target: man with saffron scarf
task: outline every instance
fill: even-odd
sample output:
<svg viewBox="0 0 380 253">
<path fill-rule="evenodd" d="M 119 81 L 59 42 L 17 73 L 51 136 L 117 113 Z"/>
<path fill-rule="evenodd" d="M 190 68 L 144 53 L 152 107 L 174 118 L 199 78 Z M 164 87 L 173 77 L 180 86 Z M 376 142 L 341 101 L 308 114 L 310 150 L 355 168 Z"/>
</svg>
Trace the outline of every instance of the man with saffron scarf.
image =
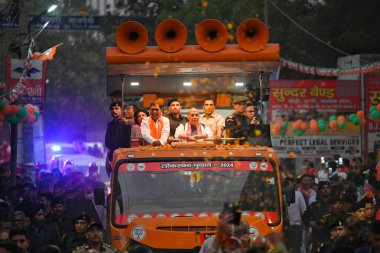
<svg viewBox="0 0 380 253">
<path fill-rule="evenodd" d="M 141 134 L 145 141 L 146 141 L 154 146 L 161 146 L 166 144 L 170 131 L 170 126 L 169 119 L 163 116 L 162 115 L 162 110 L 158 104 L 152 104 L 150 108 L 150 116 L 144 119 L 141 124 Z"/>
<path fill-rule="evenodd" d="M 183 123 L 178 126 L 175 133 L 175 138 L 190 141 L 194 141 L 200 139 L 212 138 L 213 134 L 210 128 L 199 122 L 200 118 L 200 114 L 198 110 L 195 108 L 191 108 L 188 112 L 188 122 L 184 124 Z"/>
</svg>

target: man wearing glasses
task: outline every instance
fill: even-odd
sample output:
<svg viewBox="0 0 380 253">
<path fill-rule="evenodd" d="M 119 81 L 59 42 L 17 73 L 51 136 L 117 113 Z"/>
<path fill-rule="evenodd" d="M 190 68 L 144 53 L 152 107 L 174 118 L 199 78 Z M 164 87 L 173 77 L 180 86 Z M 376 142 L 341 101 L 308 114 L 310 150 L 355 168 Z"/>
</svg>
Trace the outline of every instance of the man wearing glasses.
<svg viewBox="0 0 380 253">
<path fill-rule="evenodd" d="M 247 138 L 248 129 L 251 123 L 249 119 L 245 114 L 246 110 L 246 106 L 249 99 L 247 97 L 243 96 L 236 96 L 233 101 L 234 113 L 226 118 L 225 124 L 226 130 L 226 136 L 229 138 Z M 245 140 L 241 140 L 237 143 L 242 144 L 246 141 Z"/>
</svg>

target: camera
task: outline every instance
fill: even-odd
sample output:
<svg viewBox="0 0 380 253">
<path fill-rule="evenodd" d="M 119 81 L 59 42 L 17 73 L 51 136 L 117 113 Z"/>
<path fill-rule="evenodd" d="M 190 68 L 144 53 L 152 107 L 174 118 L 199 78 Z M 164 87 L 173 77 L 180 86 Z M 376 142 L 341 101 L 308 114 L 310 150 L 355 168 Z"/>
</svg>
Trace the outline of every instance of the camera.
<svg viewBox="0 0 380 253">
<path fill-rule="evenodd" d="M 241 214 L 240 208 L 238 204 L 237 204 L 226 202 L 224 205 L 223 212 L 225 213 L 229 213 L 233 214 L 233 218 L 231 222 L 233 224 L 238 225 L 240 224 Z"/>
</svg>

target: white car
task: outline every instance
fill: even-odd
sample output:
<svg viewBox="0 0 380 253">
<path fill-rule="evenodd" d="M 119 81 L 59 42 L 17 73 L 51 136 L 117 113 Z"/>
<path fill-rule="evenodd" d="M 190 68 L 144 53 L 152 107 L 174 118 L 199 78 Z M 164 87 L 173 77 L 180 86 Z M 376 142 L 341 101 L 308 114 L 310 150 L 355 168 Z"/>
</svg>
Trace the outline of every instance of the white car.
<svg viewBox="0 0 380 253">
<path fill-rule="evenodd" d="M 46 144 L 46 156 L 49 160 L 47 161 L 48 165 L 48 171 L 50 172 L 54 169 L 59 169 L 60 173 L 66 174 L 66 171 L 69 166 L 72 171 L 81 171 L 84 175 L 88 175 L 88 168 L 91 164 L 95 164 L 99 167 L 100 171 L 105 168 L 105 154 L 103 144 L 96 142 L 91 143 L 81 143 L 80 145 L 73 143 L 52 143 Z"/>
</svg>

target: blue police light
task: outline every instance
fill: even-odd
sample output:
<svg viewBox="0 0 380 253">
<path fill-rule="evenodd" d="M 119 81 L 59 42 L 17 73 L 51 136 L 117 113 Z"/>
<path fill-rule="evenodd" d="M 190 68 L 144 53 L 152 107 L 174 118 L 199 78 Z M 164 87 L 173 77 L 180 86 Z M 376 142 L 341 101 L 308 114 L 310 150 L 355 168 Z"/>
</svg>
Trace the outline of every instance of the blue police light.
<svg viewBox="0 0 380 253">
<path fill-rule="evenodd" d="M 60 152 L 61 150 L 61 146 L 55 145 L 52 146 L 52 151 L 56 152 Z"/>
</svg>

